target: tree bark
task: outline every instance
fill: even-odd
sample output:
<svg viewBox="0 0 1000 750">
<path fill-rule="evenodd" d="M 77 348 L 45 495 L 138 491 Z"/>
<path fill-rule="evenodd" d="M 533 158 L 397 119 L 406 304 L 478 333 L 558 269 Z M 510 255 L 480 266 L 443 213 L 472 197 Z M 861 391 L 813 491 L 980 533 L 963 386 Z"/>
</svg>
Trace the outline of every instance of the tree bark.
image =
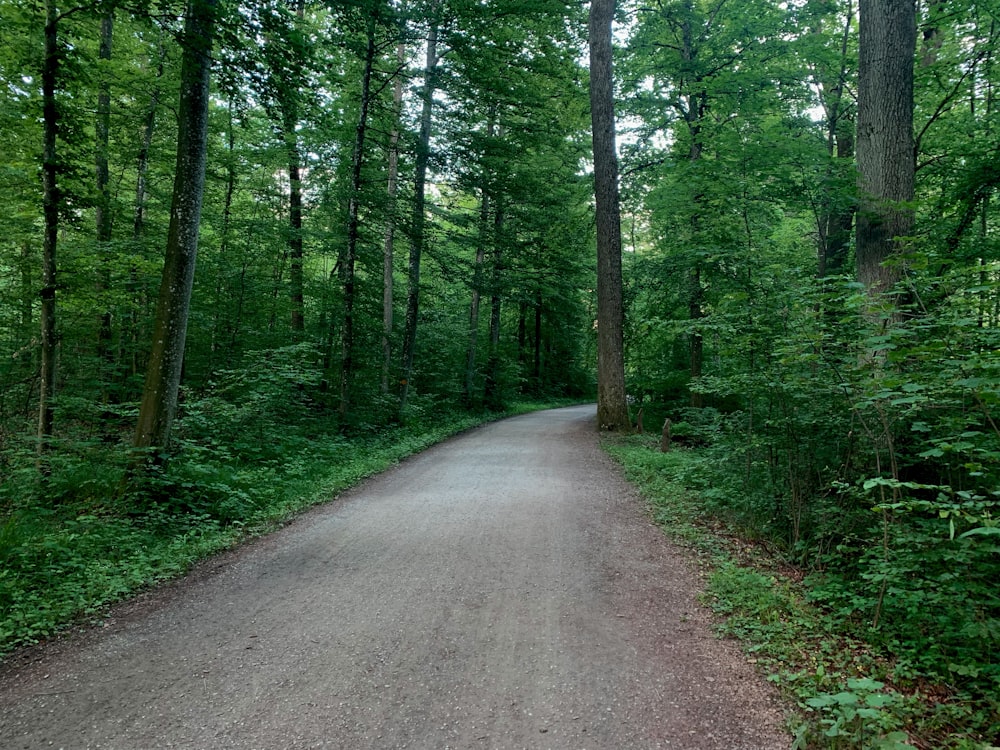
<svg viewBox="0 0 1000 750">
<path fill-rule="evenodd" d="M 146 114 L 141 145 L 137 157 L 137 174 L 133 221 L 133 239 L 138 240 L 143 233 L 146 192 L 146 184 L 149 160 L 149 153 L 155 128 L 156 113 L 159 106 L 160 93 L 159 82 L 163 75 L 165 54 L 161 43 L 159 50 L 159 57 L 156 78 L 158 82 L 152 93 Z"/>
<path fill-rule="evenodd" d="M 491 306 L 489 348 L 486 368 L 484 388 L 484 406 L 488 409 L 494 411 L 502 411 L 504 402 L 500 380 L 500 353 L 499 348 L 502 306 L 500 292 L 494 292 L 491 296 Z"/>
<path fill-rule="evenodd" d="M 397 47 L 397 62 L 399 69 L 396 76 L 393 89 L 393 126 L 389 140 L 387 193 L 388 199 L 388 215 L 383 248 L 383 323 L 382 342 L 383 358 L 381 390 L 384 395 L 389 393 L 389 377 L 392 366 L 392 335 L 394 312 L 394 251 L 397 208 L 400 121 L 402 106 L 403 84 L 403 71 L 406 49 L 404 41 L 400 41 Z"/>
<path fill-rule="evenodd" d="M 526 319 L 527 313 L 527 304 L 522 300 L 519 304 L 517 333 L 518 351 L 518 361 L 519 365 L 523 365 L 525 361 L 525 355 L 527 343 L 527 323 Z"/>
<path fill-rule="evenodd" d="M 534 343 L 532 377 L 534 390 L 536 395 L 541 393 L 542 338 L 542 297 L 540 291 L 535 294 L 534 315 Z"/>
<path fill-rule="evenodd" d="M 484 389 L 484 405 L 488 410 L 499 411 L 503 409 L 503 394 L 500 381 L 500 351 L 499 346 L 500 338 L 502 303 L 501 295 L 503 278 L 503 236 L 504 214 L 502 203 L 497 198 L 494 210 L 493 263 L 490 286 L 491 290 L 491 305 L 489 347 L 486 367 Z"/>
<path fill-rule="evenodd" d="M 474 263 L 469 318 L 469 328 L 466 363 L 464 398 L 467 406 L 472 406 L 475 399 L 475 380 L 477 348 L 479 332 L 479 321 L 483 271 L 488 241 L 488 222 L 491 209 L 489 193 L 487 187 L 489 175 L 484 173 L 480 207 L 479 226 L 479 236 Z M 495 136 L 495 107 L 491 107 L 486 134 L 489 141 Z"/>
<path fill-rule="evenodd" d="M 671 449 L 671 421 L 668 417 L 664 422 L 661 432 L 660 448 L 660 452 L 669 452 Z"/>
<path fill-rule="evenodd" d="M 872 301 L 889 292 L 902 275 L 900 265 L 885 263 L 899 254 L 902 239 L 912 234 L 915 167 L 913 124 L 913 86 L 916 43 L 916 20 L 914 0 L 860 0 L 860 26 L 857 151 L 859 199 L 856 234 L 857 277 L 865 286 Z"/>
<path fill-rule="evenodd" d="M 95 213 L 96 235 L 100 265 L 98 276 L 98 296 L 105 308 L 100 317 L 97 349 L 99 363 L 107 370 L 101 374 L 100 381 L 107 400 L 107 381 L 114 359 L 112 347 L 112 313 L 106 297 L 110 290 L 110 244 L 112 236 L 112 219 L 109 175 L 110 103 L 111 99 L 110 76 L 107 70 L 101 70 L 98 91 L 95 130 L 95 182 L 97 200 Z M 101 20 L 98 60 L 107 62 L 111 60 L 114 16 L 113 11 L 108 11 Z"/>
<path fill-rule="evenodd" d="M 615 133 L 612 51 L 612 24 L 615 8 L 615 0 L 592 0 L 589 22 L 590 72 L 590 95 L 592 119 L 597 238 L 598 386 L 598 428 L 619 432 L 630 431 L 630 425 L 625 389 L 623 343 L 623 317 L 620 213 Z"/>
<path fill-rule="evenodd" d="M 290 189 L 289 202 L 289 277 L 291 310 L 290 326 L 294 336 L 301 336 L 305 328 L 304 303 L 304 278 L 303 265 L 304 261 L 302 196 L 301 157 L 297 137 L 293 132 L 287 144 L 289 168 Z"/>
<path fill-rule="evenodd" d="M 357 250 L 359 235 L 359 214 L 361 194 L 361 180 L 371 94 L 371 82 L 376 52 L 376 30 L 377 12 L 369 16 L 367 27 L 367 40 L 362 79 L 360 108 L 352 153 L 350 193 L 348 207 L 347 246 L 342 270 L 344 283 L 344 318 L 341 333 L 341 373 L 339 415 L 343 420 L 348 414 L 350 409 L 354 362 L 354 316 Z"/>
<path fill-rule="evenodd" d="M 58 215 L 60 198 L 58 185 L 57 140 L 59 115 L 55 95 L 60 63 L 58 44 L 58 12 L 55 0 L 46 0 L 46 14 L 44 60 L 42 75 L 43 103 L 43 167 L 42 171 L 44 232 L 43 244 L 40 325 L 41 351 L 38 426 L 38 451 L 40 459 L 39 468 L 45 471 L 41 458 L 48 449 L 53 430 L 56 353 L 56 314 Z"/>
<path fill-rule="evenodd" d="M 133 214 L 132 238 L 137 252 L 140 240 L 144 232 L 149 153 L 155 128 L 157 111 L 159 106 L 160 90 L 158 83 L 153 90 L 147 110 L 142 133 L 142 139 L 137 157 L 137 174 Z M 146 307 L 147 301 L 145 293 L 141 291 L 138 269 L 134 263 L 129 270 L 128 290 L 131 298 L 131 303 L 127 318 L 127 333 L 123 334 L 123 348 L 127 340 L 130 351 L 128 368 L 130 376 L 136 376 L 144 368 L 140 356 L 140 308 Z M 161 40 L 158 51 L 157 82 L 162 79 L 164 70 L 164 51 Z"/>
<path fill-rule="evenodd" d="M 413 367 L 419 311 L 420 269 L 421 259 L 425 238 L 425 208 L 426 204 L 425 189 L 430 147 L 433 100 L 435 88 L 436 68 L 439 60 L 437 52 L 438 32 L 437 20 L 433 19 L 428 34 L 423 86 L 420 130 L 416 152 L 413 208 L 408 269 L 407 303 L 402 356 L 402 376 L 400 384 L 399 411 L 400 417 L 406 407 Z"/>
<path fill-rule="evenodd" d="M 212 41 L 218 0 L 190 0 L 185 23 L 180 98 L 178 111 L 179 123 L 175 177 L 164 265 L 154 327 L 153 340 L 134 440 L 135 448 L 168 447 L 173 422 L 176 414 L 197 249 L 205 177 Z"/>
<path fill-rule="evenodd" d="M 301 158 L 297 132 L 299 91 L 293 90 L 287 93 L 283 127 L 289 165 L 290 190 L 289 199 L 289 293 L 291 305 L 290 324 L 294 336 L 301 337 L 305 327 L 304 304 L 304 261 Z M 304 0 L 296 0 L 295 7 L 296 15 L 300 22 L 304 19 Z"/>
<path fill-rule="evenodd" d="M 233 206 L 237 185 L 237 174 L 235 149 L 236 137 L 234 118 L 234 102 L 231 96 L 228 103 L 226 125 L 226 136 L 227 158 L 225 164 L 225 189 L 223 203 L 221 235 L 219 243 L 220 255 L 224 263 L 228 263 L 230 256 Z M 225 346 L 225 366 L 230 367 L 238 343 L 237 326 L 228 305 L 223 303 L 225 277 L 220 273 L 217 277 L 216 300 L 213 306 L 213 325 L 209 373 L 214 372 L 215 356 L 218 350 Z M 244 274 L 247 266 L 243 263 Z M 221 343 L 225 337 L 225 344 Z"/>
<path fill-rule="evenodd" d="M 475 397 L 475 380 L 477 347 L 479 332 L 479 322 L 482 280 L 482 268 L 486 258 L 487 232 L 487 225 L 490 209 L 490 197 L 484 188 L 481 195 L 480 213 L 479 238 L 474 263 L 470 307 L 469 312 L 469 326 L 467 350 L 464 395 L 466 406 L 472 407 Z M 492 121 L 488 127 L 488 134 L 492 135 Z"/>
</svg>

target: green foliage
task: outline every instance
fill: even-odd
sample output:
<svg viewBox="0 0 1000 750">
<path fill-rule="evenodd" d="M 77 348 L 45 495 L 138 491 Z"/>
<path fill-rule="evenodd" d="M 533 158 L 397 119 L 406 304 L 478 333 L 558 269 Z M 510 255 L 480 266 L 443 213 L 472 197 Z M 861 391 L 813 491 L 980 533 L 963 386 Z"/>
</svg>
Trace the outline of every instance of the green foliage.
<svg viewBox="0 0 1000 750">
<path fill-rule="evenodd" d="M 266 453 L 239 445 L 231 447 L 215 437 L 197 434 L 205 412 L 193 408 L 180 452 L 121 497 L 118 490 L 125 466 L 110 464 L 95 472 L 96 460 L 109 455 L 108 449 L 88 455 L 87 462 L 56 460 L 47 487 L 63 489 L 59 504 L 40 503 L 34 491 L 13 488 L 19 476 L 38 476 L 31 466 L 12 474 L 0 486 L 4 511 L 0 516 L 0 653 L 42 640 L 72 624 L 99 620 L 106 606 L 138 590 L 184 573 L 195 561 L 279 525 L 310 505 L 329 501 L 331 497 L 409 455 L 482 422 L 484 418 L 456 413 L 431 413 L 403 427 L 346 438 L 336 431 L 317 435 L 315 422 L 276 422 L 255 436 L 268 445 Z M 277 386 L 265 374 L 256 382 L 264 391 Z M 539 408 L 537 404 L 520 404 L 513 413 Z M 29 453 L 20 460 L 34 461 Z"/>
<path fill-rule="evenodd" d="M 859 748 L 870 748 L 874 750 L 911 750 L 914 746 L 908 743 L 906 733 L 895 729 L 898 723 L 889 711 L 897 699 L 892 693 L 881 692 L 885 684 L 867 677 L 847 679 L 847 690 L 836 693 L 821 693 L 806 700 L 806 705 L 821 715 L 820 724 L 824 727 L 822 735 L 833 740 L 829 747 Z M 806 733 L 800 731 L 792 748 L 808 748 Z"/>
<path fill-rule="evenodd" d="M 28 506 L 6 517 L 0 547 L 5 566 L 0 574 L 0 648 L 4 651 L 48 637 L 73 620 L 97 616 L 102 607 L 143 586 L 180 574 L 195 560 L 231 543 L 235 534 L 221 529 L 213 520 L 197 516 L 179 517 L 156 510 L 141 517 L 123 517 L 106 508 L 89 514 L 84 507 L 62 506 L 59 511 Z"/>
<path fill-rule="evenodd" d="M 406 9 L 380 0 L 336 5 L 272 3 L 219 8 L 209 117 L 208 163 L 178 410 L 171 446 L 158 446 L 140 471 L 130 450 L 152 337 L 175 172 L 183 7 L 115 6 L 111 60 L 97 54 L 106 5 L 75 6 L 58 18 L 59 236 L 56 301 L 59 350 L 54 433 L 40 462 L 33 424 L 39 396 L 38 328 L 42 210 L 40 190 L 42 7 L 17 0 L 0 5 L 0 138 L 6 149 L 0 173 L 0 553 L 0 651 L 39 639 L 77 616 L 90 616 L 105 603 L 186 568 L 192 560 L 281 521 L 411 453 L 529 398 L 577 396 L 592 390 L 588 183 L 578 168 L 585 156 L 587 107 L 580 58 L 580 8 L 560 1 L 498 8 L 457 0 L 439 4 L 442 48 L 432 126 L 433 188 L 428 187 L 427 236 L 412 394 L 401 414 L 397 392 L 404 278 L 412 212 L 417 129 L 410 116 L 419 91 L 410 85 L 429 23 L 420 4 Z M 109 191 L 110 241 L 97 241 L 94 169 L 99 127 L 94 117 L 106 85 L 110 86 Z M 374 45 L 364 146 L 351 163 L 362 107 L 361 74 L 370 37 Z M 348 277 L 346 224 L 352 197 L 359 219 L 352 278 Z M 474 289 L 485 311 L 471 331 L 469 311 Z M 301 198 L 301 227 L 293 219 L 295 194 Z M 389 196 L 390 162 L 397 194 Z M 385 267 L 389 234 L 396 239 Z"/>
<path fill-rule="evenodd" d="M 842 596 L 867 597 L 865 601 L 843 601 L 843 610 L 832 604 L 837 596 L 819 586 L 819 575 L 805 576 L 788 564 L 787 551 L 770 541 L 749 542 L 746 535 L 759 536 L 760 527 L 746 528 L 739 494 L 727 499 L 711 490 L 726 474 L 718 470 L 718 454 L 710 447 L 657 453 L 655 441 L 645 436 L 605 442 L 607 450 L 622 464 L 627 477 L 641 488 L 664 531 L 697 551 L 710 570 L 704 600 L 721 618 L 719 631 L 740 640 L 747 654 L 801 709 L 793 724 L 796 748 L 898 748 L 927 746 L 973 750 L 1000 733 L 1000 708 L 991 681 L 972 678 L 961 664 L 953 663 L 944 687 L 926 679 L 959 646 L 950 639 L 969 638 L 956 629 L 960 620 L 969 626 L 969 608 L 947 581 L 927 581 L 934 574 L 917 567 L 915 549 L 908 570 L 884 571 L 903 594 L 884 610 L 881 631 L 857 626 L 854 614 L 874 605 L 881 581 L 863 586 L 846 576 L 833 586 Z M 979 668 L 990 663 L 987 652 L 974 657 Z M 831 553 L 824 581 L 838 556 Z M 871 553 L 885 564 L 878 544 Z M 895 632 L 895 640 L 887 642 L 884 633 Z M 943 600 L 950 597 L 950 615 Z M 929 536 L 922 541 L 933 549 Z M 910 645 L 920 643 L 920 653 Z"/>
</svg>

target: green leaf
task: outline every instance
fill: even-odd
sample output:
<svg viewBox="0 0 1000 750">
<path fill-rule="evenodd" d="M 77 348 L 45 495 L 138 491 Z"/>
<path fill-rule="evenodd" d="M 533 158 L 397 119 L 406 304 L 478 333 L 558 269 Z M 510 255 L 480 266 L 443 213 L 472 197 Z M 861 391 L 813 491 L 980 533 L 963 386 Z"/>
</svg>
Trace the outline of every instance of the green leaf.
<svg viewBox="0 0 1000 750">
<path fill-rule="evenodd" d="M 845 706 L 855 706 L 860 702 L 859 697 L 856 693 L 844 691 L 836 694 L 832 696 L 834 700 L 838 705 Z"/>
<path fill-rule="evenodd" d="M 860 677 L 856 678 L 851 678 L 847 680 L 848 687 L 856 691 L 875 691 L 880 690 L 884 687 L 884 683 L 869 677 Z"/>
<path fill-rule="evenodd" d="M 985 536 L 1000 536 L 1000 527 L 988 526 L 981 527 L 977 527 L 969 530 L 961 534 L 958 538 L 967 538 L 967 537 L 980 535 Z"/>
<path fill-rule="evenodd" d="M 882 693 L 873 693 L 865 697 L 865 704 L 870 707 L 884 707 L 892 704 L 895 700 L 893 695 Z"/>
<path fill-rule="evenodd" d="M 815 708 L 826 708 L 836 704 L 837 702 L 831 694 L 823 694 L 809 698 L 805 701 L 806 705 Z"/>
</svg>

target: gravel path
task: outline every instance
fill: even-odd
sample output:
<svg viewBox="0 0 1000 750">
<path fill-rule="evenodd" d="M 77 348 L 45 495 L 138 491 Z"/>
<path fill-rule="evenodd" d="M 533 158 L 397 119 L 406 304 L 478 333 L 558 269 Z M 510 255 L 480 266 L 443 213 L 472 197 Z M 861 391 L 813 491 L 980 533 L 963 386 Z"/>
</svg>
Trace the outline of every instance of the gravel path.
<svg viewBox="0 0 1000 750">
<path fill-rule="evenodd" d="M 200 565 L 188 578 L 116 610 L 105 627 L 21 654 L 0 668 L 0 748 L 253 748 L 434 749 L 453 748 L 771 750 L 790 745 L 773 694 L 732 645 L 711 636 L 709 617 L 696 602 L 700 581 L 690 562 L 649 522 L 637 497 L 598 447 L 593 407 L 575 407 L 518 417 L 476 429 L 413 458 L 264 539 Z"/>
</svg>

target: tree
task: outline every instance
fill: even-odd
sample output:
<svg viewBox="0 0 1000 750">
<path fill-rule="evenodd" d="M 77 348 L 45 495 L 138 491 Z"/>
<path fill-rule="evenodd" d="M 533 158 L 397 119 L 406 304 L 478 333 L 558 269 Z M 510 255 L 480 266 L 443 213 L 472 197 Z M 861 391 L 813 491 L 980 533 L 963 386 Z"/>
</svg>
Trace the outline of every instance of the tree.
<svg viewBox="0 0 1000 750">
<path fill-rule="evenodd" d="M 624 380 L 621 237 L 618 171 L 615 136 L 612 48 L 612 25 L 615 7 L 614 0 L 592 0 L 589 21 L 590 45 L 590 96 L 591 102 L 597 235 L 598 363 L 598 427 L 603 430 L 627 431 L 630 427 Z"/>
<path fill-rule="evenodd" d="M 382 300 L 382 363 L 381 391 L 384 396 L 389 393 L 389 379 L 392 366 L 392 341 L 394 310 L 394 255 L 397 218 L 397 200 L 399 176 L 399 160 L 400 120 L 403 95 L 403 72 L 406 57 L 405 26 L 405 21 L 401 29 L 401 38 L 397 46 L 397 69 L 394 80 L 391 116 L 392 120 L 388 145 L 387 194 L 387 214 L 383 245 Z"/>
<path fill-rule="evenodd" d="M 198 244 L 205 176 L 210 85 L 211 53 L 218 0 L 189 0 L 183 37 L 184 43 L 181 72 L 181 86 L 178 113 L 179 124 L 174 185 L 165 257 L 149 361 L 134 440 L 135 448 L 167 448 L 177 407 Z"/>
<path fill-rule="evenodd" d="M 859 202 L 856 231 L 856 259 L 858 280 L 864 284 L 872 300 L 890 292 L 903 273 L 898 261 L 904 239 L 912 234 L 914 223 L 915 160 L 913 125 L 914 92 L 914 60 L 916 49 L 916 7 L 912 0 L 860 0 L 860 13 L 857 148 Z"/>
<path fill-rule="evenodd" d="M 95 129 L 96 135 L 95 161 L 96 191 L 97 203 L 95 213 L 96 235 L 102 267 L 99 272 L 98 291 L 107 295 L 110 287 L 109 248 L 112 237 L 112 209 L 109 185 L 109 156 L 111 97 L 110 76 L 108 70 L 102 70 L 98 91 Z M 113 363 L 112 340 L 112 315 L 110 309 L 105 309 L 100 317 L 97 354 L 101 363 Z M 99 60 L 107 64 L 112 58 L 114 12 L 108 9 L 101 18 L 99 49 Z"/>
<path fill-rule="evenodd" d="M 420 127 L 416 150 L 413 205 L 409 239 L 410 243 L 406 312 L 403 340 L 399 406 L 400 416 L 405 408 L 412 378 L 420 307 L 420 268 L 425 241 L 426 211 L 426 187 L 428 164 L 430 154 L 432 119 L 438 64 L 440 60 L 437 49 L 439 28 L 437 19 L 438 3 L 432 3 L 430 24 L 428 33 L 421 99 Z"/>
<path fill-rule="evenodd" d="M 372 98 L 372 76 L 378 50 L 376 34 L 381 9 L 380 4 L 368 9 L 365 30 L 365 44 L 358 116 L 352 150 L 348 204 L 346 249 L 340 264 L 343 281 L 344 313 L 341 335 L 341 368 L 339 412 L 342 419 L 346 418 L 350 410 L 355 366 L 354 354 L 355 336 L 356 271 L 360 228 L 359 222 L 362 185 L 362 171 Z"/>
<path fill-rule="evenodd" d="M 488 187 L 489 177 L 484 175 L 480 195 L 478 235 L 473 271 L 471 298 L 469 309 L 469 334 L 467 351 L 464 396 L 467 405 L 471 405 L 475 402 L 476 386 L 476 360 L 479 328 L 480 305 L 483 283 L 483 267 L 489 241 L 489 220 L 491 215 L 490 192 Z M 495 137 L 496 121 L 495 105 L 491 109 L 485 135 L 487 142 Z"/>
<path fill-rule="evenodd" d="M 279 99 L 282 105 L 283 130 L 288 154 L 289 170 L 289 232 L 291 323 L 292 331 L 301 335 L 305 329 L 304 301 L 302 175 L 302 158 L 297 135 L 298 119 L 299 81 L 287 81 L 287 85 L 280 88 L 286 94 Z M 298 37 L 293 47 L 296 53 L 292 62 L 297 74 L 301 76 L 305 55 L 302 50 L 302 30 L 298 30 Z M 304 0 L 297 0 L 295 12 L 300 24 L 304 16 Z"/>
<path fill-rule="evenodd" d="M 53 428 L 56 355 L 56 334 L 57 246 L 59 231 L 59 208 L 60 200 L 58 180 L 57 140 L 59 125 L 59 114 L 55 95 L 59 71 L 60 57 L 58 37 L 59 16 L 55 0 L 47 0 L 45 6 L 46 11 L 44 61 L 42 74 L 44 135 L 43 156 L 43 202 L 44 230 L 41 298 L 41 359 L 39 385 L 38 450 L 40 455 L 48 450 Z"/>
<path fill-rule="evenodd" d="M 833 24 L 839 24 L 839 37 L 828 34 L 823 27 L 829 19 L 825 13 L 815 19 L 810 33 L 805 36 L 805 41 L 812 43 L 804 50 L 823 112 L 828 161 L 821 174 L 820 184 L 821 192 L 816 213 L 818 248 L 818 276 L 822 278 L 846 272 L 855 212 L 855 195 L 846 189 L 846 174 L 854 182 L 855 116 L 851 88 L 856 66 L 856 50 L 852 47 L 856 23 L 853 0 L 849 0 L 841 14 L 833 14 Z"/>
<path fill-rule="evenodd" d="M 303 193 L 302 156 L 298 131 L 303 101 L 306 95 L 304 86 L 310 62 L 306 30 L 304 26 L 305 0 L 292 0 L 293 17 L 289 18 L 280 12 L 263 12 L 264 27 L 269 32 L 270 44 L 264 49 L 270 76 L 270 88 L 278 110 L 277 117 L 287 153 L 289 184 L 288 228 L 290 325 L 294 335 L 301 338 L 305 330 L 303 209 Z"/>
<path fill-rule="evenodd" d="M 766 160 L 757 158 L 754 145 L 771 149 L 776 143 L 775 132 L 782 124 L 773 113 L 794 110 L 795 74 L 784 36 L 791 36 L 787 10 L 767 1 L 748 6 L 721 1 L 670 0 L 643 8 L 638 16 L 623 67 L 629 95 L 629 114 L 642 120 L 635 132 L 643 146 L 626 153 L 631 180 L 629 197 L 650 211 L 655 240 L 662 252 L 670 255 L 668 288 L 683 299 L 688 405 L 697 408 L 703 406 L 702 378 L 712 374 L 713 302 L 719 295 L 714 287 L 734 272 L 733 256 L 746 232 L 742 215 L 748 200 L 756 200 L 763 186 L 735 181 L 734 175 L 759 171 L 767 160 L 775 172 L 785 159 L 783 148 Z M 758 204 L 747 213 L 755 217 L 768 214 L 769 210 Z M 654 139 L 667 141 L 654 150 L 649 143 Z M 793 145 L 801 134 L 795 132 L 785 143 Z"/>
<path fill-rule="evenodd" d="M 582 395 L 594 379 L 585 354 L 591 343 L 587 254 L 587 182 L 579 175 L 587 111 L 579 55 L 583 42 L 581 7 L 557 1 L 508 7 L 457 0 L 420 2 L 407 8 L 410 30 L 438 28 L 432 75 L 423 83 L 413 42 L 400 36 L 400 5 L 381 2 L 377 20 L 367 10 L 374 2 L 336 6 L 273 0 L 226 19 L 213 36 L 213 98 L 209 104 L 196 269 L 188 195 L 199 190 L 194 168 L 177 154 L 191 151 L 190 40 L 173 18 L 114 3 L 73 7 L 58 17 L 58 71 L 49 112 L 58 116 L 57 170 L 40 170 L 37 152 L 45 134 L 43 31 L 38 6 L 19 0 L 0 9 L 0 69 L 7 84 L 0 93 L 0 134 L 9 151 L 0 221 L 0 449 L 34 417 L 53 416 L 61 440 L 46 443 L 56 453 L 78 440 L 101 439 L 100 453 L 110 459 L 118 442 L 163 448 L 172 439 L 188 441 L 206 413 L 198 407 L 228 378 L 255 373 L 264 358 L 293 356 L 315 369 L 294 379 L 318 416 L 340 404 L 352 414 L 331 423 L 381 428 L 397 405 L 378 395 L 384 373 L 386 389 L 399 380 L 401 347 L 393 345 L 391 368 L 378 344 L 403 333 L 403 311 L 422 294 L 408 328 L 414 412 L 430 403 L 500 407 L 516 392 Z M 412 244 L 415 275 L 406 301 L 392 293 L 393 274 L 409 270 L 398 252 L 383 252 L 389 227 Z M 39 321 L 54 320 L 54 297 L 59 301 L 59 347 L 47 345 L 45 390 L 40 394 Z M 58 284 L 40 273 L 47 216 L 60 249 Z M 38 176 L 50 171 L 58 182 L 57 211 L 39 201 Z M 179 86 L 185 75 L 185 110 L 164 106 L 165 97 Z M 516 348 L 521 302 L 528 320 L 522 348 Z M 142 422 L 123 427 L 143 392 Z M 182 382 L 187 411 L 176 408 L 173 382 Z M 493 106 L 498 111 L 495 138 L 483 138 Z M 469 319 L 472 287 L 479 288 L 476 324 Z"/>
</svg>

